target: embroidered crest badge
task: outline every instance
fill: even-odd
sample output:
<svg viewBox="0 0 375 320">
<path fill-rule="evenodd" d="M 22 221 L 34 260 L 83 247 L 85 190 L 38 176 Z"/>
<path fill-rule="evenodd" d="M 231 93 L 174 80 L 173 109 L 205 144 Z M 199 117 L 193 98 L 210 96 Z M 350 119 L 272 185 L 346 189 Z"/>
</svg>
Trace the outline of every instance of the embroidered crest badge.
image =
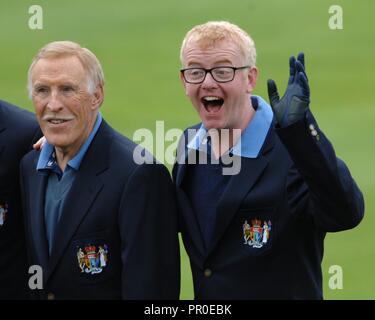
<svg viewBox="0 0 375 320">
<path fill-rule="evenodd" d="M 104 244 L 99 246 L 89 245 L 85 246 L 84 249 L 78 247 L 77 254 L 78 265 L 81 273 L 97 274 L 102 272 L 104 267 L 106 267 L 108 262 L 108 246 Z"/>
<path fill-rule="evenodd" d="M 250 221 L 250 225 L 246 219 L 243 225 L 243 233 L 244 243 L 254 248 L 262 248 L 268 241 L 270 237 L 271 231 L 271 222 L 269 219 L 268 222 L 265 219 L 262 223 L 262 220 L 255 218 Z"/>
<path fill-rule="evenodd" d="M 7 217 L 8 211 L 8 204 L 6 203 L 0 203 L 0 227 L 2 227 L 5 223 Z"/>
</svg>

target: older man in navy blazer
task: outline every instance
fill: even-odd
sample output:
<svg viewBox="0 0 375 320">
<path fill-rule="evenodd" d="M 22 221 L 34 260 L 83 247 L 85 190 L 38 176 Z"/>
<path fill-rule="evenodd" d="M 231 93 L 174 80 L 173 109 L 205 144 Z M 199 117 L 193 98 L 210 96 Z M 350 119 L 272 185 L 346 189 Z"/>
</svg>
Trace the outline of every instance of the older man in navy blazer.
<svg viewBox="0 0 375 320">
<path fill-rule="evenodd" d="M 167 170 L 163 165 L 155 163 L 142 163 L 135 144 L 111 128 L 104 120 L 98 110 L 103 101 L 104 78 L 100 63 L 92 52 L 73 42 L 51 42 L 41 49 L 33 61 L 29 71 L 29 88 L 39 123 L 47 141 L 40 152 L 33 151 L 24 158 L 21 165 L 22 187 L 26 217 L 27 238 L 32 264 L 41 266 L 43 273 L 43 289 L 33 291 L 38 299 L 177 299 L 179 295 L 179 248 L 177 232 L 177 218 L 173 185 Z"/>
<path fill-rule="evenodd" d="M 256 53 L 254 43 L 248 34 L 237 26 L 226 22 L 211 22 L 195 27 L 186 34 L 181 50 L 182 71 L 181 78 L 186 92 L 203 122 L 194 128 L 196 133 L 186 131 L 181 142 L 173 176 L 176 184 L 183 240 L 191 262 L 196 299 L 319 299 L 323 298 L 321 262 L 323 257 L 323 243 L 326 232 L 335 232 L 355 227 L 362 219 L 364 211 L 363 197 L 345 164 L 337 158 L 330 143 L 320 129 L 309 108 L 310 94 L 304 66 L 304 57 L 301 53 L 297 59 L 291 56 L 289 84 L 284 95 L 280 100 L 273 80 L 269 81 L 269 93 L 271 108 L 262 98 L 252 95 L 256 82 L 258 71 L 255 65 Z"/>
<path fill-rule="evenodd" d="M 26 251 L 24 230 L 19 183 L 19 165 L 22 157 L 31 150 L 32 144 L 41 135 L 40 130 L 34 114 L 9 103 L 0 100 L 0 299 L 23 299 L 27 298 L 27 269 Z"/>
</svg>

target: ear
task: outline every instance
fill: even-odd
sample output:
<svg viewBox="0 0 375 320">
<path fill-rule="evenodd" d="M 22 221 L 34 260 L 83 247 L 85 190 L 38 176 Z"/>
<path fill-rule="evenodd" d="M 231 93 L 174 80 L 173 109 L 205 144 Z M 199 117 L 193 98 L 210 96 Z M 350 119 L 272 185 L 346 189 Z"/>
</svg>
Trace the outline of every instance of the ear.
<svg viewBox="0 0 375 320">
<path fill-rule="evenodd" d="M 183 76 L 182 72 L 180 72 L 180 77 L 179 75 L 180 79 L 180 80 L 184 88 L 186 96 L 187 94 L 188 96 L 187 92 L 186 83 Z"/>
<path fill-rule="evenodd" d="M 257 68 L 257 67 L 254 66 L 248 69 L 247 78 L 247 93 L 252 93 L 256 85 L 257 80 L 259 72 Z"/>
<path fill-rule="evenodd" d="M 95 90 L 93 94 L 92 95 L 92 99 L 91 104 L 92 102 L 92 110 L 100 108 L 101 104 L 102 105 L 104 98 L 104 89 L 102 85 L 98 85 Z"/>
</svg>

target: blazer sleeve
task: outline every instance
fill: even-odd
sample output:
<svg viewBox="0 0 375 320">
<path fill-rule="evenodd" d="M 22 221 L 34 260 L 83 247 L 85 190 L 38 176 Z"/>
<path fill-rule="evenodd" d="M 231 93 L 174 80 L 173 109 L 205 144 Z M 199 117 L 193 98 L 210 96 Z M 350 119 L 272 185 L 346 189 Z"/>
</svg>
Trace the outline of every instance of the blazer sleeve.
<svg viewBox="0 0 375 320">
<path fill-rule="evenodd" d="M 179 244 L 177 228 L 177 214 L 175 192 L 168 170 L 162 164 L 146 164 L 136 168 L 126 184 L 123 193 L 119 210 L 119 224 L 122 246 L 121 250 L 122 268 L 122 299 L 178 299 L 180 290 L 180 261 Z"/>
<path fill-rule="evenodd" d="M 317 227 L 325 231 L 334 232 L 353 228 L 359 224 L 364 214 L 364 203 L 363 196 L 344 162 L 337 158 L 332 145 L 319 128 L 317 122 L 309 110 L 304 119 L 285 128 L 277 129 L 276 132 L 286 148 L 294 164 L 291 168 L 287 180 L 288 204 L 293 213 L 312 219 Z"/>
<path fill-rule="evenodd" d="M 33 264 L 32 261 L 31 246 L 29 245 L 31 242 L 31 238 L 30 240 L 31 234 L 29 228 L 28 218 L 26 214 L 28 205 L 26 195 L 28 191 L 27 183 L 25 181 L 26 173 L 27 169 L 25 168 L 27 165 L 27 161 L 29 160 L 29 156 L 25 155 L 21 161 L 19 166 L 20 176 L 19 175 L 21 201 L 23 216 L 23 224 L 25 236 L 26 247 L 27 265 L 30 266 Z M 31 290 L 28 290 L 28 294 L 30 298 L 34 298 L 35 296 Z"/>
<path fill-rule="evenodd" d="M 36 125 L 36 128 L 34 130 L 30 144 L 28 150 L 32 150 L 33 148 L 33 144 L 37 142 L 43 135 L 43 134 L 39 126 L 40 125 Z"/>
</svg>

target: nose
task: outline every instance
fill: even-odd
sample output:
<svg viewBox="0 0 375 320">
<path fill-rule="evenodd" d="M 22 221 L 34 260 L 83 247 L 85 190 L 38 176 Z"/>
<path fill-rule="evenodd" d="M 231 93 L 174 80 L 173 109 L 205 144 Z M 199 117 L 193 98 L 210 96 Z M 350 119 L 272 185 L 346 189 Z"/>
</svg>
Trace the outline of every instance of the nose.
<svg viewBox="0 0 375 320">
<path fill-rule="evenodd" d="M 202 84 L 201 83 L 202 88 L 207 89 L 212 89 L 217 88 L 218 84 L 217 83 L 213 78 L 210 72 L 207 72 L 207 73 L 204 80 Z"/>
<path fill-rule="evenodd" d="M 58 112 L 63 109 L 63 105 L 61 101 L 58 93 L 57 90 L 53 90 L 50 95 L 49 100 L 47 104 L 47 108 L 51 111 L 54 112 Z"/>
</svg>

